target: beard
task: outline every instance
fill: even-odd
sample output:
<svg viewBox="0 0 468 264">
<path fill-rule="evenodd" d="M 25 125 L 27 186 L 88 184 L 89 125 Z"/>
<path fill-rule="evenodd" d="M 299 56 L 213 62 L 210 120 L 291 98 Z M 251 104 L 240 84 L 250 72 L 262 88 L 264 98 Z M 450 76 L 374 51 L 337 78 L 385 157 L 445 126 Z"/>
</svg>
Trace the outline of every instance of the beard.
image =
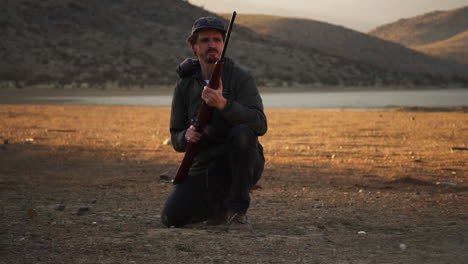
<svg viewBox="0 0 468 264">
<path fill-rule="evenodd" d="M 203 55 L 202 53 L 202 58 L 201 58 L 205 63 L 212 64 L 216 63 L 219 59 L 219 51 L 216 49 L 208 49 Z M 217 53 L 214 53 L 215 52 Z"/>
<path fill-rule="evenodd" d="M 207 58 L 206 57 L 205 62 L 209 64 L 213 64 L 217 62 L 219 60 L 216 58 L 211 56 Z"/>
</svg>

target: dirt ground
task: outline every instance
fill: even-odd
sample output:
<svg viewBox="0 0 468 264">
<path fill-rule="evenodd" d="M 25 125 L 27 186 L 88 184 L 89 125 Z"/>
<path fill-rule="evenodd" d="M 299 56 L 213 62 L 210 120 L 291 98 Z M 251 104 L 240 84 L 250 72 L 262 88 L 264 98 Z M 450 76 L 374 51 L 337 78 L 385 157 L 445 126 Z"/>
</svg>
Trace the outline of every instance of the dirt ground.
<svg viewBox="0 0 468 264">
<path fill-rule="evenodd" d="M 74 106 L 0 105 L 0 190 L 1 196 L 0 249 L 0 263 L 452 263 L 467 263 L 468 259 L 468 114 L 463 112 L 439 112 L 304 110 L 267 110 L 270 131 L 261 140 L 264 146 L 267 162 L 260 189 L 253 192 L 249 215 L 253 225 L 253 231 L 230 231 L 198 225 L 190 228 L 166 229 L 160 222 L 160 211 L 166 197 L 173 187 L 169 181 L 160 181 L 160 175 L 174 173 L 183 156 L 162 142 L 168 137 L 169 108 L 148 107 Z"/>
</svg>

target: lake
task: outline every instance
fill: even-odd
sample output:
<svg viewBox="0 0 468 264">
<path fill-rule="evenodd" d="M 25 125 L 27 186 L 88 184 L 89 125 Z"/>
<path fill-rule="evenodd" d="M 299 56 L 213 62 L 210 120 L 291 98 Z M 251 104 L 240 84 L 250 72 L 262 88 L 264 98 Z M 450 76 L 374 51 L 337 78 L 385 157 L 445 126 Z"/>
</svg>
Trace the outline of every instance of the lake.
<svg viewBox="0 0 468 264">
<path fill-rule="evenodd" d="M 265 108 L 310 109 L 382 109 L 394 107 L 405 106 L 444 107 L 460 106 L 464 106 L 468 105 L 468 89 L 446 89 L 444 90 L 408 90 L 378 91 L 353 91 L 313 92 L 273 93 L 262 93 Z M 46 104 L 85 105 L 117 105 L 140 106 L 171 106 L 172 95 L 122 96 L 101 96 L 38 96 L 27 98 L 29 103 Z"/>
</svg>

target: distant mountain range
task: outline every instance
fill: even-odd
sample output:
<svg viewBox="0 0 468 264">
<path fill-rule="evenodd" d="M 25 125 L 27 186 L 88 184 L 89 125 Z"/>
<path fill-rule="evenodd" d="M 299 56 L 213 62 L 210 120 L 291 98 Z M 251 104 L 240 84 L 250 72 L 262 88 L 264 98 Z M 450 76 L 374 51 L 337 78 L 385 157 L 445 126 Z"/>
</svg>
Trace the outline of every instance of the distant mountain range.
<svg viewBox="0 0 468 264">
<path fill-rule="evenodd" d="M 239 24 L 249 28 L 257 33 L 274 37 L 286 43 L 305 49 L 313 49 L 344 58 L 359 62 L 373 65 L 387 69 L 398 71 L 420 73 L 422 72 L 434 74 L 450 74 L 454 72 L 463 73 L 463 68 L 453 63 L 429 56 L 420 53 L 396 43 L 383 40 L 370 35 L 351 30 L 344 27 L 313 20 L 282 17 L 266 15 L 240 15 L 237 20 Z M 224 14 L 225 18 L 229 15 Z"/>
<path fill-rule="evenodd" d="M 396 42 L 421 52 L 428 54 L 445 58 L 449 58 L 468 65 L 468 6 L 447 11 L 436 11 L 411 18 L 403 19 L 397 21 L 393 23 L 381 26 L 369 32 L 370 34 L 386 40 Z"/>
<path fill-rule="evenodd" d="M 142 0 L 138 1 L 124 0 L 16 0 L 0 5 L 0 30 L 2 38 L 0 45 L 0 87 L 19 87 L 34 85 L 85 87 L 146 86 L 175 83 L 178 78 L 174 69 L 184 58 L 192 55 L 185 42 L 194 20 L 201 16 L 216 15 L 185 1 L 171 0 Z M 468 85 L 468 77 L 459 64 L 426 56 L 398 45 L 343 28 L 315 21 L 284 19 L 280 24 L 271 23 L 278 18 L 260 16 L 256 24 L 246 23 L 247 16 L 239 14 L 228 55 L 253 73 L 260 85 L 273 86 L 289 86 L 298 84 L 315 85 L 396 85 L 400 86 L 429 85 Z"/>
</svg>

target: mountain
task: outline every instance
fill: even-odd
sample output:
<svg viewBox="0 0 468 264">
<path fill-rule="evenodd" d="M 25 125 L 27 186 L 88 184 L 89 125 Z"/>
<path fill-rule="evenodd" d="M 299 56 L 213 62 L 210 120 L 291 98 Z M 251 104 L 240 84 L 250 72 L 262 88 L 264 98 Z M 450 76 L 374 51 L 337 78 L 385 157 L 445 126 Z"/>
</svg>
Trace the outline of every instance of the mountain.
<svg viewBox="0 0 468 264">
<path fill-rule="evenodd" d="M 369 32 L 370 34 L 383 39 L 395 42 L 425 53 L 442 57 L 449 58 L 468 64 L 467 56 L 468 58 L 467 46 L 468 48 L 468 40 L 466 36 L 468 29 L 468 6 L 447 11 L 436 11 L 411 18 L 403 19 L 396 21 L 396 22 L 381 26 Z"/>
<path fill-rule="evenodd" d="M 458 65 L 422 54 L 398 44 L 384 40 L 340 26 L 338 26 L 314 20 L 284 17 L 265 15 L 239 15 L 236 22 L 241 25 L 249 28 L 259 34 L 271 36 L 304 49 L 314 49 L 326 53 L 396 71 L 415 72 L 417 73 L 448 74 L 455 72 L 463 73 L 463 69 Z"/>
<path fill-rule="evenodd" d="M 414 46 L 413 48 L 418 51 L 435 56 L 443 57 L 447 58 L 451 58 L 461 63 L 468 64 L 468 30 L 444 40 L 424 45 L 418 46 Z"/>
<path fill-rule="evenodd" d="M 111 82 L 135 85 L 153 83 L 166 83 L 174 79 L 174 74 L 169 74 L 168 67 L 173 69 L 181 59 L 179 51 L 184 51 L 183 37 L 187 34 L 188 27 L 182 27 L 193 23 L 192 18 L 207 14 L 203 10 L 189 8 L 187 3 L 180 1 L 159 0 L 155 1 L 144 0 L 138 1 L 102 0 L 98 1 L 86 0 L 48 0 L 44 1 L 20 0 L 0 4 L 0 25 L 3 39 L 1 48 L 0 79 L 4 81 L 12 81 L 29 84 L 46 83 L 55 83 L 62 84 L 75 82 L 88 84 Z M 179 15 L 176 19 L 174 13 Z"/>
<path fill-rule="evenodd" d="M 21 87 L 33 85 L 87 87 L 139 86 L 144 87 L 163 84 L 174 84 L 178 78 L 174 70 L 185 57 L 192 56 L 191 51 L 184 43 L 196 18 L 214 14 L 185 1 L 171 0 L 141 0 L 137 1 L 125 0 L 45 0 L 41 1 L 29 0 L 0 0 L 0 31 L 2 38 L 0 45 L 0 87 Z M 330 85 L 443 85 L 451 83 L 464 83 L 468 81 L 460 77 L 442 76 L 440 71 L 413 71 L 379 65 L 302 45 L 299 41 L 286 41 L 271 35 L 260 34 L 239 24 L 234 29 L 228 53 L 230 57 L 253 73 L 260 85 L 276 86 L 301 84 Z M 434 70 L 440 64 L 428 62 Z M 449 72 L 452 66 L 446 65 Z"/>
</svg>

